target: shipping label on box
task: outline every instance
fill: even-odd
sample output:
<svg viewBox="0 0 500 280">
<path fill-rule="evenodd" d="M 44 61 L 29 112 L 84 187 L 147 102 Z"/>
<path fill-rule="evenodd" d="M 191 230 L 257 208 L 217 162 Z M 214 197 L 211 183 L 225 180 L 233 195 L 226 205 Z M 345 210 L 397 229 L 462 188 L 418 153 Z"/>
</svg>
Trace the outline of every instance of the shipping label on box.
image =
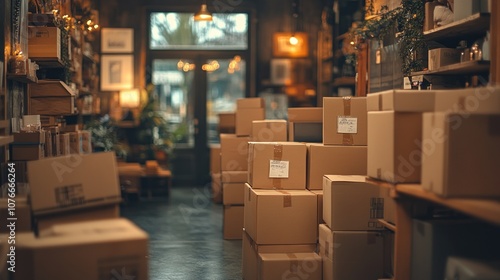
<svg viewBox="0 0 500 280">
<path fill-rule="evenodd" d="M 366 97 L 358 97 L 354 98 L 348 97 L 325 97 L 323 100 L 323 143 L 331 145 L 367 145 L 367 114 Z"/>
<path fill-rule="evenodd" d="M 305 143 L 287 142 L 249 142 L 249 151 L 248 158 L 249 174 L 248 181 L 253 188 L 260 189 L 305 189 L 306 183 L 306 159 L 307 149 Z"/>
<path fill-rule="evenodd" d="M 244 171 L 248 170 L 248 145 L 249 137 L 239 137 L 233 134 L 220 134 L 221 150 L 221 171 Z"/>
<path fill-rule="evenodd" d="M 288 137 L 287 128 L 287 120 L 254 120 L 252 123 L 252 129 L 250 137 L 251 141 L 258 142 L 270 142 L 277 141 L 275 142 L 283 141 L 287 141 Z"/>
</svg>

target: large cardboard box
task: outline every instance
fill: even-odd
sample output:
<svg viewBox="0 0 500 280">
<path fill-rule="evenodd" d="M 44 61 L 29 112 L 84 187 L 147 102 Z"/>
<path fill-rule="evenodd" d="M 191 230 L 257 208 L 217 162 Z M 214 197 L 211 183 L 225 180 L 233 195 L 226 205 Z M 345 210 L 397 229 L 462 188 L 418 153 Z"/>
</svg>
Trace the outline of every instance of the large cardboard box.
<svg viewBox="0 0 500 280">
<path fill-rule="evenodd" d="M 61 59 L 61 30 L 57 27 L 33 26 L 28 26 L 28 55 L 33 60 L 37 60 L 33 58 L 53 59 L 57 60 Z"/>
<path fill-rule="evenodd" d="M 213 202 L 218 204 L 222 203 L 222 189 L 221 174 L 219 173 L 215 173 L 217 174 L 211 174 L 211 192 L 212 200 Z"/>
<path fill-rule="evenodd" d="M 452 90 L 437 90 L 435 96 L 435 111 L 473 113 L 500 113 L 500 87 L 494 87 L 489 86 L 485 87 L 472 88 Z"/>
<path fill-rule="evenodd" d="M 260 142 L 287 141 L 288 137 L 287 130 L 287 120 L 254 120 L 252 123 L 252 130 L 250 136 L 251 141 Z"/>
<path fill-rule="evenodd" d="M 392 111 L 383 111 L 379 112 L 368 112 L 368 141 L 367 164 L 367 176 L 394 183 L 413 183 L 420 182 L 421 170 L 421 153 L 422 131 L 422 113 L 399 113 Z"/>
<path fill-rule="evenodd" d="M 214 174 L 221 173 L 221 149 L 220 144 L 210 144 L 210 174 Z"/>
<path fill-rule="evenodd" d="M 333 230 L 382 230 L 383 226 L 377 220 L 383 218 L 384 202 L 380 195 L 380 191 L 378 187 L 372 184 L 366 182 L 366 177 L 357 175 L 325 175 L 323 187 L 323 217 L 327 225 Z"/>
<path fill-rule="evenodd" d="M 227 240 L 235 240 L 242 239 L 242 233 L 244 221 L 244 206 L 225 205 L 223 215 L 223 238 Z"/>
<path fill-rule="evenodd" d="M 324 223 L 325 223 L 323 217 L 323 197 L 324 193 L 323 190 L 310 190 L 311 192 L 312 193 L 316 195 L 317 199 L 317 206 L 318 212 L 317 210 L 318 218 L 318 225 Z"/>
<path fill-rule="evenodd" d="M 380 197 L 383 199 L 384 203 L 383 214 L 383 219 L 387 222 L 391 223 L 392 224 L 396 224 L 396 203 L 395 199 L 391 196 L 391 190 L 390 188 L 380 187 Z"/>
<path fill-rule="evenodd" d="M 241 136 L 249 136 L 252 131 L 252 122 L 255 120 L 265 120 L 265 108 L 246 108 L 244 109 L 237 109 L 236 114 L 236 135 Z"/>
<path fill-rule="evenodd" d="M 434 111 L 434 104 L 435 92 L 428 90 L 423 91 L 409 90 L 387 90 L 380 93 L 383 111 L 410 112 L 419 112 Z"/>
<path fill-rule="evenodd" d="M 445 197 L 500 197 L 500 177 L 495 175 L 499 172 L 500 160 L 500 114 L 495 115 L 481 114 L 467 114 L 437 112 L 439 113 L 425 113 L 423 119 L 422 184 L 423 188 Z"/>
<path fill-rule="evenodd" d="M 383 92 L 378 92 L 374 93 L 371 93 L 367 94 L 366 100 L 367 106 L 367 111 L 382 111 L 382 102 L 381 93 Z"/>
<path fill-rule="evenodd" d="M 19 161 L 23 160 L 27 161 L 43 159 L 45 157 L 45 153 L 44 144 L 11 144 L 11 153 L 12 151 L 11 158 L 12 160 Z"/>
<path fill-rule="evenodd" d="M 31 193 L 31 207 L 34 215 L 37 216 L 59 212 L 64 212 L 75 209 L 89 208 L 104 205 L 115 204 L 121 202 L 121 193 L 118 181 L 118 174 L 114 152 L 100 152 L 102 153 L 82 154 L 75 154 L 67 156 L 56 157 L 35 161 L 28 162 L 28 176 Z"/>
<path fill-rule="evenodd" d="M 221 154 L 221 171 L 244 171 L 248 170 L 248 145 L 249 137 L 239 137 L 233 134 L 220 134 Z"/>
<path fill-rule="evenodd" d="M 307 188 L 311 190 L 323 190 L 323 176 L 328 174 L 345 175 L 366 175 L 367 165 L 367 146 L 338 146 L 319 144 L 315 144 L 307 143 L 308 151 L 307 182 Z"/>
<path fill-rule="evenodd" d="M 340 145 L 367 145 L 367 114 L 366 97 L 325 97 L 323 100 L 323 144 Z"/>
<path fill-rule="evenodd" d="M 243 205 L 244 203 L 244 197 L 245 183 L 224 183 L 222 184 L 223 192 L 223 204 L 226 205 Z"/>
<path fill-rule="evenodd" d="M 323 122 L 289 122 L 288 127 L 288 141 L 295 142 L 322 143 L 323 139 Z"/>
<path fill-rule="evenodd" d="M 383 238 L 382 233 L 370 231 L 333 231 L 324 224 L 319 225 L 319 249 L 320 255 L 323 261 L 323 280 L 348 279 L 377 279 L 383 277 Z"/>
<path fill-rule="evenodd" d="M 259 269 L 260 274 L 258 279 L 266 280 L 287 279 L 303 279 L 318 280 L 322 280 L 322 264 L 321 257 L 317 254 L 313 252 L 308 253 L 259 253 Z"/>
<path fill-rule="evenodd" d="M 491 225 L 470 220 L 424 220 L 414 219 L 412 227 L 412 247 L 410 259 L 411 261 L 411 279 L 419 279 L 440 280 L 444 279 L 446 263 L 449 256 L 466 256 L 470 258 L 479 258 L 485 260 L 498 259 L 500 248 L 500 240 L 498 237 L 498 228 Z"/>
<path fill-rule="evenodd" d="M 431 70 L 436 70 L 444 66 L 451 65 L 451 64 L 460 63 L 461 51 L 455 48 L 436 48 L 428 50 L 428 70 L 433 71 Z"/>
<path fill-rule="evenodd" d="M 240 109 L 259 108 L 264 108 L 264 99 L 259 97 L 251 97 L 247 98 L 240 98 L 236 100 L 236 106 L 238 110 Z"/>
<path fill-rule="evenodd" d="M 59 225 L 53 228 L 52 234 L 37 238 L 31 233 L 21 233 L 16 236 L 16 267 L 15 280 L 44 279 L 72 279 L 76 280 L 99 279 L 115 279 L 119 277 L 133 279 L 148 279 L 148 235 L 142 230 L 131 222 L 125 219 L 111 219 L 99 221 L 75 223 L 64 225 Z"/>
<path fill-rule="evenodd" d="M 219 119 L 218 128 L 219 133 L 235 134 L 236 120 L 236 114 L 233 112 L 227 112 L 225 113 L 219 113 L 218 116 Z"/>
<path fill-rule="evenodd" d="M 249 174 L 248 181 L 253 188 L 260 189 L 305 189 L 306 185 L 306 159 L 307 149 L 305 143 L 289 142 L 249 142 L 248 165 Z"/>
<path fill-rule="evenodd" d="M 306 190 L 264 190 L 254 189 L 248 184 L 246 184 L 245 196 L 244 219 L 244 228 L 256 244 L 306 244 L 315 243 L 317 239 L 317 200 L 316 195 Z"/>
<path fill-rule="evenodd" d="M 41 144 L 45 143 L 45 138 L 46 138 L 45 134 L 46 132 L 42 130 L 43 131 L 33 132 L 17 132 L 13 133 L 14 141 L 14 143 L 33 144 Z"/>
<path fill-rule="evenodd" d="M 242 273 L 243 279 L 248 280 L 253 280 L 258 279 L 258 275 L 261 270 L 258 264 L 259 258 L 259 254 L 264 253 L 310 253 L 316 251 L 316 243 L 307 244 L 291 245 L 260 245 L 255 243 L 248 234 L 245 230 L 243 230 L 242 251 L 243 258 L 242 261 Z"/>
<path fill-rule="evenodd" d="M 12 229 L 7 227 L 11 221 L 7 218 L 16 218 L 15 223 L 15 227 L 14 232 L 17 233 L 24 232 L 28 232 L 32 231 L 32 220 L 31 211 L 27 197 L 16 196 L 14 199 L 5 197 L 6 198 L 0 198 L 0 220 L 7 224 L 0 227 L 0 234 L 5 233 L 10 233 Z M 7 215 L 12 211 L 15 215 L 13 216 Z"/>
<path fill-rule="evenodd" d="M 289 122 L 300 123 L 322 123 L 323 121 L 323 108 L 321 107 L 290 107 L 292 108 L 288 108 L 287 112 L 288 116 L 288 120 Z"/>
<path fill-rule="evenodd" d="M 223 171 L 222 174 L 222 183 L 246 183 L 248 180 L 248 171 Z"/>
</svg>

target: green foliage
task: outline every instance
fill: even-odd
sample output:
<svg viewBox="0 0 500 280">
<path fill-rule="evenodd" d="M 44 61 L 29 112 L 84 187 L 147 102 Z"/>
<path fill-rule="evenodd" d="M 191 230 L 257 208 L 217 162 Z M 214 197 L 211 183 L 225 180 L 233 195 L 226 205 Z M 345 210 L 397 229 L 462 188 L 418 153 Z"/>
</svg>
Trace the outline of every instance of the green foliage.
<svg viewBox="0 0 500 280">
<path fill-rule="evenodd" d="M 91 140 L 94 151 L 114 151 L 118 157 L 122 157 L 123 158 L 127 155 L 127 151 L 123 145 L 119 141 L 117 135 L 117 128 L 109 116 L 105 115 L 99 119 L 94 119 L 88 122 L 84 125 L 84 129 L 91 131 Z"/>
</svg>

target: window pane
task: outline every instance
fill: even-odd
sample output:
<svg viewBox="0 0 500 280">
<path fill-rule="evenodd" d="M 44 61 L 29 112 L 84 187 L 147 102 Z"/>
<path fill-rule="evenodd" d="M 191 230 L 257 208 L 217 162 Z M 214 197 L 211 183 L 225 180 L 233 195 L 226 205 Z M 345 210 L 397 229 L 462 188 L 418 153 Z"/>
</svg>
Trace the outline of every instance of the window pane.
<svg viewBox="0 0 500 280">
<path fill-rule="evenodd" d="M 163 13 L 158 12 L 150 14 L 150 49 L 156 50 L 181 49 L 228 50 L 243 50 L 247 48 L 248 15 L 244 13 L 237 13 L 227 14 L 217 13 L 213 14 L 213 21 L 207 22 L 194 22 L 192 13 Z"/>
</svg>

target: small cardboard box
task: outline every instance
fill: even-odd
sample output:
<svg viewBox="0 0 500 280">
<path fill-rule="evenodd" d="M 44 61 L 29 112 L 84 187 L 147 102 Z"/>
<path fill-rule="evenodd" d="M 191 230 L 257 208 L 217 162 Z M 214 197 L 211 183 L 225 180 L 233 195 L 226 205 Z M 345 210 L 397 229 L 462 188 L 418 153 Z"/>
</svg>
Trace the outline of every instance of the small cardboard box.
<svg viewBox="0 0 500 280">
<path fill-rule="evenodd" d="M 313 252 L 308 253 L 259 253 L 259 279 L 265 280 L 286 279 L 301 279 L 304 275 L 310 280 L 322 280 L 322 260 L 320 256 Z"/>
<path fill-rule="evenodd" d="M 500 197 L 500 177 L 495 175 L 499 172 L 500 160 L 500 114 L 493 115 L 489 114 L 449 113 L 439 112 L 437 113 L 425 113 L 423 119 L 422 156 L 422 187 L 444 197 Z"/>
<path fill-rule="evenodd" d="M 243 228 L 242 253 L 243 257 L 242 264 L 242 269 L 243 279 L 258 279 L 257 276 L 261 270 L 258 264 L 259 258 L 259 254 L 264 253 L 311 253 L 316 251 L 316 243 L 295 245 L 260 245 L 255 243 Z"/>
<path fill-rule="evenodd" d="M 260 142 L 287 141 L 288 137 L 287 130 L 287 120 L 254 120 L 252 123 L 252 129 L 250 137 L 251 141 Z"/>
<path fill-rule="evenodd" d="M 383 277 L 383 238 L 382 233 L 370 231 L 333 231 L 324 223 L 319 226 L 319 251 L 323 261 L 323 279 L 327 280 L 340 279 L 377 279 Z"/>
<path fill-rule="evenodd" d="M 34 60 L 37 60 L 33 58 L 53 59 L 57 60 L 61 59 L 61 30 L 57 27 L 33 26 L 28 26 L 28 56 Z"/>
<path fill-rule="evenodd" d="M 265 120 L 265 108 L 245 108 L 243 109 L 238 109 L 236 112 L 236 135 L 241 136 L 249 136 L 252 131 L 252 122 L 255 120 Z"/>
<path fill-rule="evenodd" d="M 323 202 L 323 216 L 326 224 L 333 230 L 383 230 L 383 226 L 377 220 L 383 218 L 384 202 L 380 195 L 380 191 L 377 186 L 367 183 L 365 176 L 354 175 L 350 176 L 346 175 L 324 175 Z"/>
<path fill-rule="evenodd" d="M 17 132 L 13 133 L 14 141 L 15 144 L 21 143 L 24 144 L 44 144 L 45 142 L 46 136 L 46 132 L 42 130 L 41 131 L 35 132 Z"/>
<path fill-rule="evenodd" d="M 392 111 L 383 111 L 379 112 L 368 112 L 368 141 L 367 164 L 367 175 L 371 177 L 393 183 L 415 183 L 420 182 L 421 170 L 422 117 L 422 113 L 399 113 Z"/>
<path fill-rule="evenodd" d="M 223 171 L 222 174 L 222 183 L 246 183 L 248 180 L 248 171 Z"/>
<path fill-rule="evenodd" d="M 236 121 L 236 114 L 233 112 L 228 112 L 224 113 L 219 113 L 218 116 L 219 120 L 218 129 L 219 133 L 224 133 L 233 134 L 235 133 Z"/>
<path fill-rule="evenodd" d="M 239 137 L 233 134 L 220 134 L 221 154 L 221 171 L 244 171 L 248 170 L 248 145 L 249 137 Z"/>
<path fill-rule="evenodd" d="M 30 114 L 49 115 L 55 116 L 64 115 L 70 115 L 75 113 L 75 97 L 73 96 L 62 97 L 52 96 L 45 97 L 33 97 L 29 98 L 29 110 Z"/>
<path fill-rule="evenodd" d="M 309 122 L 316 123 L 322 123 L 323 121 L 323 108 L 321 107 L 290 107 L 292 108 L 288 108 L 287 115 L 288 113 L 288 120 L 289 122 L 300 123 L 305 123 Z"/>
<path fill-rule="evenodd" d="M 381 92 L 377 92 L 375 93 L 371 93 L 367 94 L 366 101 L 367 107 L 367 111 L 382 111 L 382 105 Z"/>
<path fill-rule="evenodd" d="M 244 197 L 245 183 L 224 183 L 222 184 L 223 192 L 223 204 L 226 205 L 243 205 L 244 203 Z"/>
<path fill-rule="evenodd" d="M 18 220 L 15 220 L 15 233 L 26 232 L 32 232 L 32 219 L 30 206 L 27 198 L 25 197 L 16 196 L 14 199 L 6 198 L 0 198 L 0 219 L 6 223 L 6 225 L 9 225 L 9 218 L 15 217 Z M 10 233 L 11 229 L 6 226 L 2 226 L 0 229 L 0 234 L 5 233 Z M 16 214 L 13 216 L 8 215 L 11 210 Z"/>
<path fill-rule="evenodd" d="M 248 181 L 252 188 L 261 189 L 306 189 L 306 159 L 307 149 L 305 143 L 289 142 L 249 142 L 248 166 L 249 174 Z"/>
<path fill-rule="evenodd" d="M 221 173 L 221 151 L 220 144 L 210 144 L 210 173 L 213 174 Z"/>
<path fill-rule="evenodd" d="M 436 70 L 442 67 L 460 62 L 461 50 L 454 48 L 437 48 L 435 49 L 430 49 L 428 52 L 428 70 L 433 71 L 431 70 Z"/>
<path fill-rule="evenodd" d="M 325 223 L 323 217 L 323 197 L 324 193 L 323 190 L 310 190 L 311 192 L 317 196 L 317 204 L 318 212 L 317 210 L 318 216 L 318 225 L 321 224 Z"/>
<path fill-rule="evenodd" d="M 222 189 L 221 174 L 219 173 L 214 173 L 216 174 L 211 174 L 211 192 L 212 200 L 213 202 L 218 204 L 222 203 Z"/>
<path fill-rule="evenodd" d="M 250 97 L 248 98 L 240 98 L 236 100 L 236 106 L 237 110 L 243 109 L 256 108 L 264 108 L 265 102 L 263 98 L 257 97 Z"/>
<path fill-rule="evenodd" d="M 11 149 L 12 153 L 11 156 L 11 160 L 27 160 L 27 161 L 43 159 L 45 156 L 44 144 L 11 144 Z"/>
<path fill-rule="evenodd" d="M 227 240 L 238 240 L 242 239 L 243 228 L 244 220 L 243 222 L 244 216 L 244 206 L 225 205 L 223 215 L 223 238 Z"/>
<path fill-rule="evenodd" d="M 366 97 L 325 97 L 323 100 L 323 143 L 331 145 L 367 145 L 367 114 Z"/>
<path fill-rule="evenodd" d="M 450 90 L 437 90 L 435 96 L 435 111 L 452 112 L 473 113 L 477 114 L 482 113 L 500 113 L 500 87 L 495 87 L 487 86 L 489 87 L 484 87 Z"/>
<path fill-rule="evenodd" d="M 118 181 L 118 173 L 116 165 L 116 160 L 114 152 L 100 152 L 102 153 L 80 154 L 75 154 L 28 162 L 28 179 L 30 184 L 31 196 L 31 206 L 34 216 L 39 216 L 59 212 L 64 212 L 77 209 L 90 208 L 103 205 L 115 204 L 121 202 L 121 193 Z"/>
<path fill-rule="evenodd" d="M 367 146 L 339 146 L 309 143 L 307 145 L 308 150 L 307 181 L 306 187 L 310 190 L 323 190 L 323 176 L 328 174 L 345 175 L 366 175 L 367 165 Z"/>
<path fill-rule="evenodd" d="M 288 140 L 292 142 L 298 142 L 319 143 L 323 142 L 323 122 L 291 122 L 287 125 L 289 126 L 288 133 Z"/>
<path fill-rule="evenodd" d="M 76 131 L 78 132 L 69 132 L 70 149 L 70 153 L 74 153 L 79 154 L 83 153 L 82 139 L 82 135 L 81 131 Z"/>
<path fill-rule="evenodd" d="M 423 91 L 411 90 L 389 90 L 387 91 L 380 92 L 383 111 L 410 112 L 426 112 L 434 110 L 434 104 L 435 92 L 428 90 Z"/>
<path fill-rule="evenodd" d="M 244 219 L 244 227 L 252 239 L 257 244 L 308 244 L 315 243 L 317 239 L 317 200 L 316 195 L 306 190 L 264 190 L 254 189 L 248 184 L 246 184 L 245 196 Z"/>
<path fill-rule="evenodd" d="M 75 223 L 55 226 L 52 230 L 53 234 L 38 238 L 31 233 L 18 233 L 16 237 L 16 279 L 71 279 L 76 280 L 99 279 L 113 279 L 117 275 L 124 275 L 133 279 L 148 279 L 148 235 L 142 230 L 131 222 L 125 219 L 109 219 L 109 220 Z"/>
<path fill-rule="evenodd" d="M 61 133 L 63 134 L 59 134 L 59 155 L 68 155 L 71 153 L 70 146 L 70 137 L 68 133 Z"/>
</svg>

